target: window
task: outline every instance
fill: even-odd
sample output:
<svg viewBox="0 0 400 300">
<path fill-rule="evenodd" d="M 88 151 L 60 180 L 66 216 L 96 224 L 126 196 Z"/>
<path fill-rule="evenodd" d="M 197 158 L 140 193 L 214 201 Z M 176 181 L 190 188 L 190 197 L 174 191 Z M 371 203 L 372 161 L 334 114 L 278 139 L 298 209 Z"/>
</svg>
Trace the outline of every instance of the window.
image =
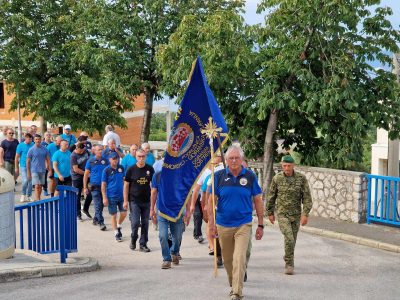
<svg viewBox="0 0 400 300">
<path fill-rule="evenodd" d="M 4 97 L 5 92 L 4 87 L 4 83 L 2 82 L 0 82 L 0 109 L 4 109 L 5 108 Z"/>
</svg>

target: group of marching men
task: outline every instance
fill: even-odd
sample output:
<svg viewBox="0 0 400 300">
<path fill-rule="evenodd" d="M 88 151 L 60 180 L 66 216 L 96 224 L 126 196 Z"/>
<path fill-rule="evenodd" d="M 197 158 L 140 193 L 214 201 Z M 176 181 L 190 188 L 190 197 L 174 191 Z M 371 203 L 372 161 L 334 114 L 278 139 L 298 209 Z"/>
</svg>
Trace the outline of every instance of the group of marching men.
<svg viewBox="0 0 400 300">
<path fill-rule="evenodd" d="M 254 239 L 259 240 L 263 237 L 264 227 L 264 204 L 261 190 L 256 175 L 246 167 L 243 151 L 238 143 L 230 146 L 222 158 L 222 153 L 217 152 L 208 169 L 204 170 L 193 189 L 191 197 L 182 216 L 175 221 L 170 220 L 158 212 L 157 202 L 163 159 L 156 161 L 150 150 L 149 143 L 142 144 L 140 149 L 136 144 L 131 146 L 126 156 L 119 147 L 121 141 L 111 125 L 107 125 L 102 145 L 92 145 L 88 140 L 88 134 L 82 131 L 77 140 L 72 134 L 70 125 L 64 126 L 64 134 L 57 136 L 53 141 L 50 133 L 44 133 L 44 139 L 36 133 L 37 128 L 33 124 L 20 143 L 13 138 L 14 132 L 12 128 L 6 130 L 6 137 L 0 144 L 0 165 L 6 169 L 17 178 L 20 173 L 22 180 L 21 202 L 32 201 L 32 184 L 35 188 L 35 200 L 40 200 L 43 188 L 45 195 L 54 196 L 57 185 L 72 185 L 78 189 L 77 212 L 78 219 L 82 220 L 81 212 L 91 219 L 89 208 L 93 200 L 94 210 L 93 224 L 100 227 L 102 231 L 106 230 L 102 209 L 106 206 L 111 217 L 111 225 L 117 242 L 123 241 L 121 229 L 129 208 L 131 225 L 130 249 L 135 250 L 139 239 L 139 252 L 151 252 L 147 245 L 150 218 L 158 228 L 163 261 L 161 269 L 170 269 L 172 264 L 178 266 L 181 259 L 180 250 L 183 232 L 190 221 L 191 215 L 195 216 L 193 237 L 201 244 L 204 240 L 201 229 L 203 219 L 207 224 L 206 226 L 209 254 L 217 256 L 216 265 L 225 267 L 231 289 L 229 295 L 232 300 L 242 299 L 243 282 L 247 280 L 247 265 L 250 257 L 253 220 L 253 212 L 255 208 L 257 226 Z M 266 200 L 266 213 L 271 223 L 275 222 L 276 215 L 285 243 L 285 274 L 294 275 L 294 250 L 299 226 L 307 224 L 312 202 L 309 187 L 305 176 L 294 170 L 294 159 L 289 155 L 285 155 L 281 162 L 282 171 L 274 176 Z M 214 168 L 214 194 L 212 195 L 212 168 Z M 81 210 L 81 194 L 86 199 Z"/>
<path fill-rule="evenodd" d="M 229 295 L 232 300 L 242 299 L 243 282 L 247 280 L 247 267 L 249 260 L 252 246 L 251 239 L 253 223 L 253 212 L 255 208 L 257 226 L 254 239 L 259 240 L 263 237 L 264 227 L 264 205 L 261 188 L 256 175 L 250 170 L 246 168 L 243 151 L 239 144 L 234 143 L 227 150 L 224 157 L 217 151 L 208 169 L 203 171 L 193 189 L 191 200 L 186 204 L 186 213 L 174 223 L 157 213 L 157 195 L 159 183 L 160 173 L 156 173 L 151 182 L 151 201 L 150 214 L 153 222 L 159 224 L 159 236 L 162 250 L 163 262 L 161 268 L 166 269 L 171 268 L 171 262 L 178 266 L 180 257 L 179 253 L 184 223 L 188 224 L 192 213 L 194 217 L 194 227 L 193 236 L 201 244 L 204 240 L 201 230 L 202 219 L 206 221 L 209 254 L 216 256 L 216 266 L 225 267 L 231 289 Z M 309 186 L 306 178 L 303 174 L 294 171 L 295 162 L 292 156 L 284 155 L 281 161 L 282 171 L 274 176 L 266 198 L 265 212 L 270 222 L 274 224 L 276 215 L 280 229 L 284 237 L 285 251 L 284 259 L 285 263 L 284 273 L 288 275 L 294 275 L 294 252 L 299 226 L 307 224 L 312 202 Z M 168 245 L 168 229 L 172 240 Z"/>
</svg>

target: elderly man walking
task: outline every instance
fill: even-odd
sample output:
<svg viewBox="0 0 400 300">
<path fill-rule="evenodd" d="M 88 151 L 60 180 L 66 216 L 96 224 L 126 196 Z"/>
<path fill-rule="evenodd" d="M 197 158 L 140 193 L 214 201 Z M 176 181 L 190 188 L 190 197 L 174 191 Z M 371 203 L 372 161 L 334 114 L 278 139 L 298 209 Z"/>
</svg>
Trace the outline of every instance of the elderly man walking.
<svg viewBox="0 0 400 300">
<path fill-rule="evenodd" d="M 303 226 L 307 224 L 309 213 L 312 207 L 312 200 L 308 183 L 304 175 L 294 171 L 295 160 L 290 155 L 286 155 L 282 159 L 281 163 L 283 171 L 275 175 L 272 180 L 267 198 L 267 212 L 269 219 L 272 224 L 275 222 L 275 211 L 276 211 L 280 230 L 284 236 L 285 252 L 284 258 L 285 264 L 285 274 L 290 275 L 294 274 L 294 253 L 297 236 L 300 224 Z"/>
<path fill-rule="evenodd" d="M 116 144 L 118 148 L 121 144 L 120 138 L 118 134 L 114 132 L 114 127 L 111 125 L 107 125 L 105 128 L 106 133 L 103 138 L 103 146 L 107 146 L 110 139 L 113 139 L 116 143 Z"/>
<path fill-rule="evenodd" d="M 256 175 L 251 171 L 242 166 L 244 154 L 242 150 L 239 146 L 231 145 L 226 152 L 226 158 L 228 167 L 215 173 L 214 181 L 215 189 L 215 195 L 217 200 L 216 221 L 216 227 L 213 218 L 213 210 L 212 201 L 208 206 L 209 224 L 211 229 L 211 233 L 214 237 L 218 231 L 224 264 L 228 277 L 229 283 L 232 288 L 230 295 L 231 299 L 237 300 L 242 298 L 242 293 L 244 277 L 246 269 L 246 253 L 248 246 L 252 224 L 253 198 L 258 220 L 258 225 L 255 236 L 258 241 L 262 238 L 264 226 L 263 219 L 263 210 L 262 191 L 258 183 Z"/>
</svg>

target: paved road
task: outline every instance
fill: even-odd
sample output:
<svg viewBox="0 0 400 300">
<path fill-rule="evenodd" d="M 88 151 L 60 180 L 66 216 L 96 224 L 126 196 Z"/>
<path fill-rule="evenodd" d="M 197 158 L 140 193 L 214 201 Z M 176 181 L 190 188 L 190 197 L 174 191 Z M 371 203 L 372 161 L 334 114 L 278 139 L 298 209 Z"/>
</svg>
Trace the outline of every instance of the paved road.
<svg viewBox="0 0 400 300">
<path fill-rule="evenodd" d="M 218 278 L 213 277 L 212 259 L 208 254 L 207 244 L 200 245 L 191 237 L 192 225 L 185 232 L 181 252 L 183 259 L 180 265 L 169 270 L 160 270 L 162 260 L 156 232 L 150 227 L 150 240 L 148 245 L 152 250 L 151 254 L 129 250 L 129 222 L 125 223 L 123 229 L 125 240 L 121 243 L 115 243 L 112 231 L 102 232 L 88 221 L 78 223 L 79 237 L 79 252 L 72 256 L 91 256 L 97 258 L 102 267 L 100 271 L 68 276 L 36 279 L 0 284 L 0 299 L 47 299 L 51 297 L 62 299 L 181 299 L 189 300 L 206 299 L 228 299 L 229 290 L 225 270 L 220 268 Z M 263 241 L 253 241 L 253 252 L 248 271 L 249 281 L 244 285 L 244 296 L 248 299 L 398 299 L 400 276 L 400 254 L 393 253 L 341 241 L 329 239 L 300 232 L 296 253 L 296 276 L 283 275 L 283 239 L 277 228 L 267 227 Z M 109 228 L 109 218 L 105 220 Z"/>
</svg>

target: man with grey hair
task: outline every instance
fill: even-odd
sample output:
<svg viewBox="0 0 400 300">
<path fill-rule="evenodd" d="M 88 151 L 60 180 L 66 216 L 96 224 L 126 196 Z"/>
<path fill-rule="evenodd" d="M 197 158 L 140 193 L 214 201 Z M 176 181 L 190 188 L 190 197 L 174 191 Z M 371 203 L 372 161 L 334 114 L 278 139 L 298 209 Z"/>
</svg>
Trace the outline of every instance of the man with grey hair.
<svg viewBox="0 0 400 300">
<path fill-rule="evenodd" d="M 141 145 L 141 149 L 143 149 L 145 151 L 146 157 L 145 163 L 151 166 L 153 166 L 155 162 L 155 158 L 153 154 L 151 153 L 150 148 L 150 144 L 147 142 L 146 142 Z"/>
<path fill-rule="evenodd" d="M 114 128 L 112 125 L 108 125 L 105 127 L 105 131 L 106 133 L 103 138 L 103 143 L 102 141 L 103 146 L 107 146 L 110 139 L 113 139 L 116 143 L 116 144 L 118 148 L 121 144 L 120 138 L 118 134 L 114 132 Z"/>
<path fill-rule="evenodd" d="M 214 177 L 216 209 L 216 225 L 212 217 L 209 218 L 209 223 L 211 235 L 215 237 L 218 232 L 224 264 L 228 277 L 229 283 L 232 288 L 230 293 L 231 299 L 237 300 L 242 298 L 242 293 L 244 277 L 246 269 L 246 254 L 248 247 L 252 225 L 253 198 L 258 220 L 258 224 L 255 236 L 258 241 L 262 238 L 264 226 L 262 192 L 256 176 L 252 171 L 245 168 L 242 164 L 244 155 L 242 149 L 237 146 L 233 145 L 228 148 L 226 155 L 227 168 L 216 172 Z M 208 215 L 212 216 L 214 212 L 212 202 L 208 206 Z"/>
</svg>

